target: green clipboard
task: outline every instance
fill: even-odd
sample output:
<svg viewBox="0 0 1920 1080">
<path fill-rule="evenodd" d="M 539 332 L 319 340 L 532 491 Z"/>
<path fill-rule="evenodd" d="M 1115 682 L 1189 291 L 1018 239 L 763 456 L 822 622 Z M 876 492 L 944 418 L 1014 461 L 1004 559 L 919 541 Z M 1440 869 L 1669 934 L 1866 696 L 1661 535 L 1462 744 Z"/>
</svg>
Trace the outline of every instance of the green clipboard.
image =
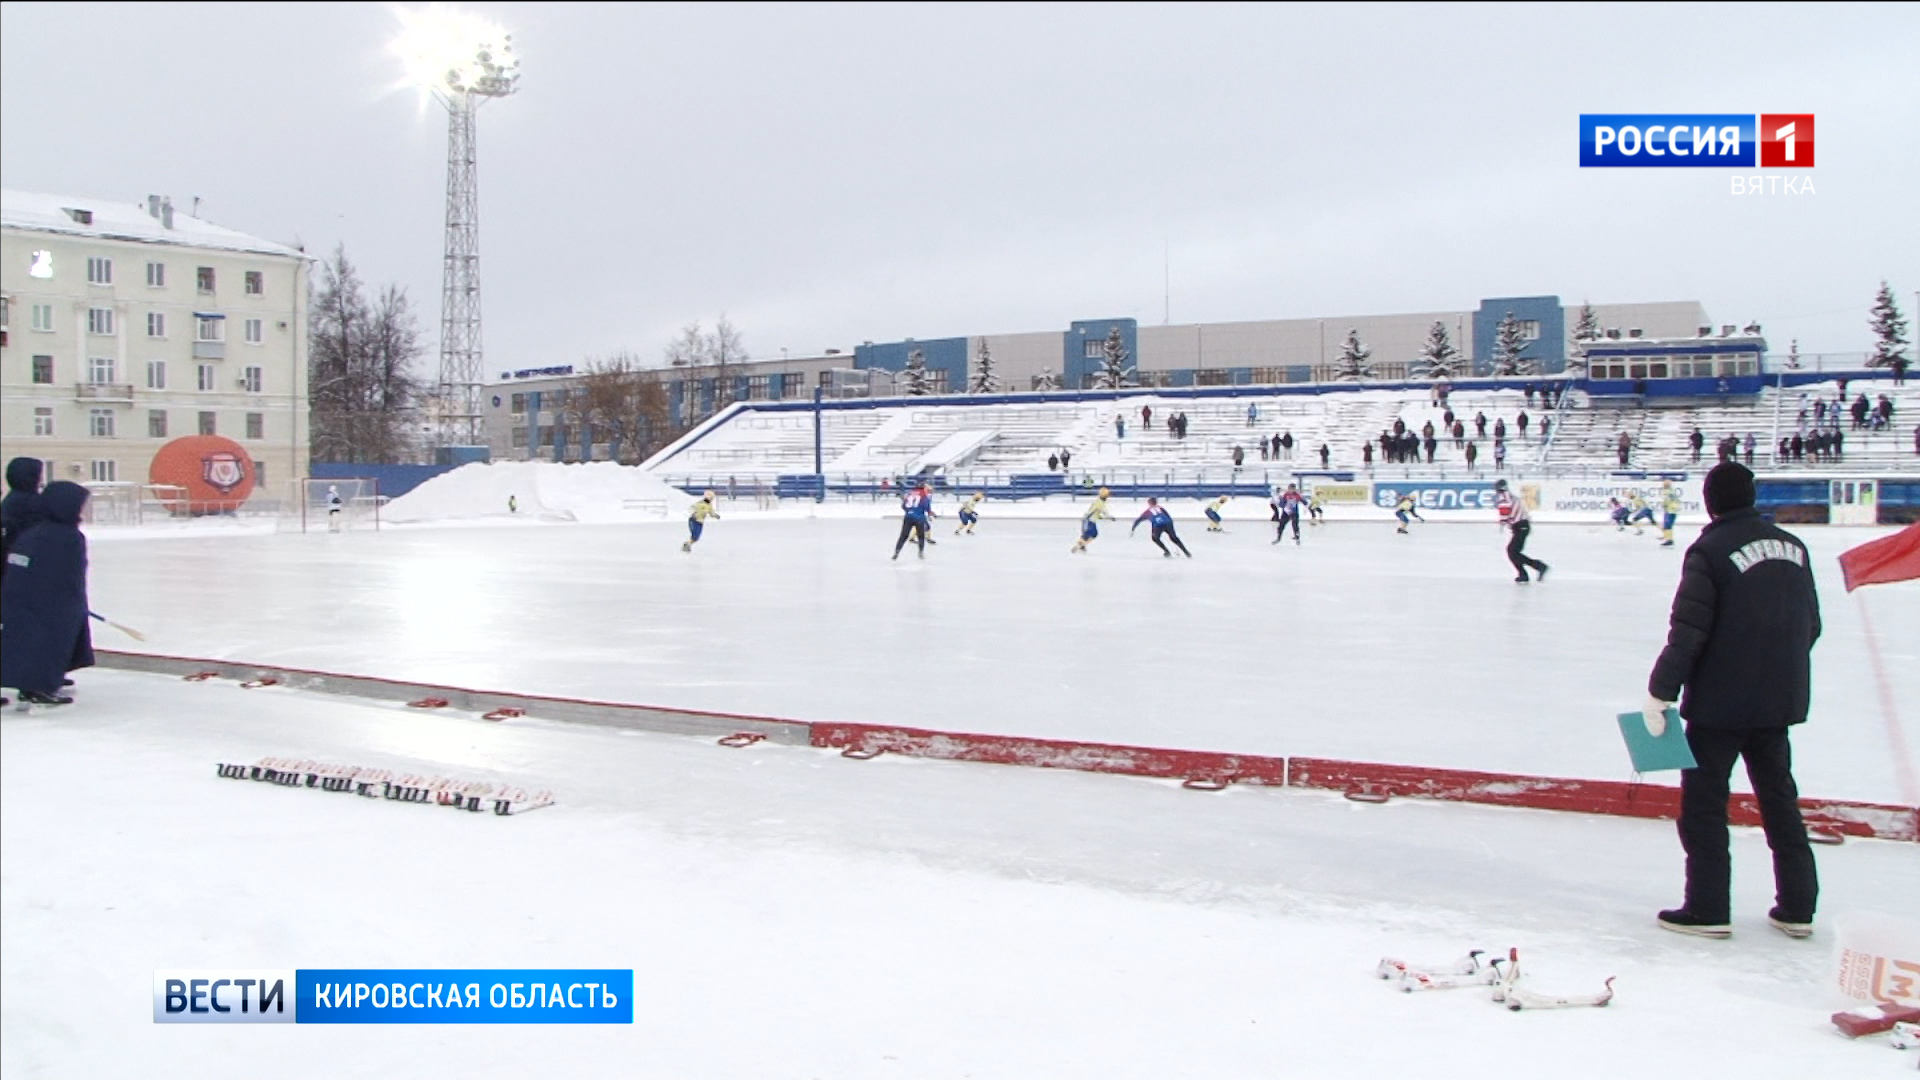
<svg viewBox="0 0 1920 1080">
<path fill-rule="evenodd" d="M 1697 764 L 1685 736 L 1683 723 L 1676 709 L 1669 706 L 1665 711 L 1667 723 L 1664 733 L 1656 738 L 1647 731 L 1642 712 L 1637 711 L 1618 714 L 1617 720 L 1634 769 L 1639 773 L 1695 768 Z"/>
</svg>

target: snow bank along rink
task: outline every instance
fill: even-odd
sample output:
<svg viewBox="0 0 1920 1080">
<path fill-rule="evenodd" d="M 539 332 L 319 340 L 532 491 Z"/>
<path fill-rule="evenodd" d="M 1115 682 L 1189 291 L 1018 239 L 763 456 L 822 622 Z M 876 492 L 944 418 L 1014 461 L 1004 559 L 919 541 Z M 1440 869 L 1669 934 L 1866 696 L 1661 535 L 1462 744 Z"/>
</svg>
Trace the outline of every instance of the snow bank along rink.
<svg viewBox="0 0 1920 1080">
<path fill-rule="evenodd" d="M 1769 861 L 1757 830 L 1735 830 L 1737 936 L 1727 943 L 1681 938 L 1653 928 L 1652 912 L 1678 897 L 1680 859 L 1670 823 L 1413 801 L 1361 806 L 1330 793 L 1261 787 L 1197 794 L 1168 781 L 894 758 L 855 762 L 823 750 L 761 744 L 733 751 L 711 741 L 530 719 L 499 722 L 300 691 L 92 670 L 73 709 L 0 717 L 0 926 L 0 1072 L 11 1077 L 107 1076 L 497 1074 L 503 1068 L 564 1077 L 911 1077 L 1428 1076 L 1809 1078 L 1911 1075 L 1912 1059 L 1878 1041 L 1846 1042 L 1828 1028 L 1834 912 L 1899 909 L 1920 887 L 1913 845 L 1873 840 L 1820 849 L 1824 922 L 1813 941 L 1789 941 L 1765 927 Z M 181 1027 L 150 1022 L 152 969 L 202 963 L 241 966 L 632 966 L 636 991 L 633 1027 Z M 214 763 L 280 754 L 553 788 L 556 805 L 510 818 L 214 777 Z M 1509 1014 L 1478 989 L 1404 995 L 1372 974 L 1381 955 L 1432 961 L 1512 945 L 1521 949 L 1531 987 L 1582 994 L 1617 976 L 1609 1008 Z"/>
</svg>

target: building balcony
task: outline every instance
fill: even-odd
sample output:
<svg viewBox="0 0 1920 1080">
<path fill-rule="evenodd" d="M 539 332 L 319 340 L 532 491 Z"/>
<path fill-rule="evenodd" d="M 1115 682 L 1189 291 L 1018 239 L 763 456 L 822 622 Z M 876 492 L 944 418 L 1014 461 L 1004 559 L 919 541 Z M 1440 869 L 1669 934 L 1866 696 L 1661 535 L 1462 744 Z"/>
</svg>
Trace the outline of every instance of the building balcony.
<svg viewBox="0 0 1920 1080">
<path fill-rule="evenodd" d="M 132 384 L 114 383 L 78 383 L 76 387 L 76 401 L 131 403 L 134 399 L 134 388 Z"/>
<path fill-rule="evenodd" d="M 224 359 L 225 354 L 224 347 L 225 343 L 221 341 L 204 341 L 196 340 L 193 344 L 193 358 L 198 359 Z"/>
</svg>

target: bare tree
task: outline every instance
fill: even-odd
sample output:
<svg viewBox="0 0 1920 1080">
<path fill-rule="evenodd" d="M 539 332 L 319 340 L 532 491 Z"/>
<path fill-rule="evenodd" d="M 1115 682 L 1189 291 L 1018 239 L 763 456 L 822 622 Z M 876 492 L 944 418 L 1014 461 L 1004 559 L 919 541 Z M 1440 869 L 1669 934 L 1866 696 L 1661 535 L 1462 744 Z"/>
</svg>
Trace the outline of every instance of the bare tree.
<svg viewBox="0 0 1920 1080">
<path fill-rule="evenodd" d="M 316 462 L 390 463 L 408 460 L 417 452 L 416 430 L 424 383 L 414 366 L 422 351 L 420 327 L 403 288 L 388 285 L 370 305 L 361 280 L 341 247 L 322 265 L 319 283 L 310 310 L 309 398 L 311 421 L 310 451 Z"/>
<path fill-rule="evenodd" d="M 609 457 L 623 464 L 637 464 L 677 434 L 673 428 L 670 405 L 660 370 L 643 368 L 631 351 L 621 350 L 605 358 L 589 361 L 564 410 L 569 423 L 588 432 L 583 444 L 590 447 L 605 443 L 609 448 Z"/>
<path fill-rule="evenodd" d="M 742 335 L 723 312 L 710 333 L 697 321 L 687 324 L 663 352 L 670 366 L 686 369 L 690 379 L 699 380 L 701 369 L 711 369 L 715 372 L 716 384 L 712 410 L 701 410 L 696 399 L 690 399 L 689 414 L 717 412 L 737 398 L 728 367 L 750 360 Z"/>
</svg>

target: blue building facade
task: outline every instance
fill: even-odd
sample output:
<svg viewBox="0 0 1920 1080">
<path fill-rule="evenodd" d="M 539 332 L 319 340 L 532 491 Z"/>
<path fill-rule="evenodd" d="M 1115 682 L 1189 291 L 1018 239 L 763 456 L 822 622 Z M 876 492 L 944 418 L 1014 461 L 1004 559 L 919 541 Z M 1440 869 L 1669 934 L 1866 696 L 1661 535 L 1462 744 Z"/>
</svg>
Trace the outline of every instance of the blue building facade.
<svg viewBox="0 0 1920 1080">
<path fill-rule="evenodd" d="M 858 369 L 879 369 L 897 373 L 906 370 L 909 355 L 916 349 L 923 352 L 925 366 L 929 372 L 937 372 L 934 393 L 962 392 L 967 388 L 968 366 L 968 338 L 961 337 L 918 341 L 911 338 L 900 342 L 862 344 L 854 349 L 854 366 Z"/>
<path fill-rule="evenodd" d="M 1556 373 L 1564 370 L 1566 363 L 1565 345 L 1567 338 L 1564 309 L 1558 296 L 1484 298 L 1473 316 L 1473 361 L 1475 375 L 1487 375 L 1491 370 L 1499 324 L 1510 312 L 1530 334 L 1529 344 L 1522 354 L 1534 362 L 1541 373 Z"/>
<path fill-rule="evenodd" d="M 1092 378 L 1101 371 L 1104 360 L 1104 345 L 1112 330 L 1119 329 L 1122 343 L 1127 352 L 1126 367 L 1138 369 L 1140 363 L 1137 320 L 1130 318 L 1078 320 L 1071 323 L 1063 341 L 1062 383 L 1065 388 L 1086 388 L 1092 385 Z"/>
</svg>

